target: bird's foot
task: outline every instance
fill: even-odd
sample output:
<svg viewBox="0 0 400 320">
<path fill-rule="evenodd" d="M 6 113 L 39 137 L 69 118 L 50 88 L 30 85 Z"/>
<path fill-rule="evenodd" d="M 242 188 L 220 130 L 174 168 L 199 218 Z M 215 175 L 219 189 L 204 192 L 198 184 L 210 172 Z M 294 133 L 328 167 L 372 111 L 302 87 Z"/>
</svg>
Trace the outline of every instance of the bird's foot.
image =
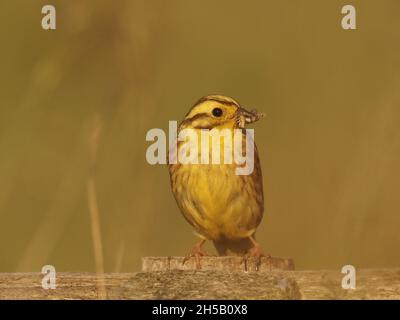
<svg viewBox="0 0 400 320">
<path fill-rule="evenodd" d="M 261 264 L 261 259 L 262 257 L 266 257 L 267 259 L 271 259 L 271 255 L 269 254 L 264 254 L 264 253 L 261 247 L 257 242 L 252 248 L 248 250 L 248 251 L 244 256 L 242 260 L 242 265 L 243 263 L 245 267 L 245 271 L 248 271 L 248 262 L 252 259 L 255 263 L 255 270 L 258 271 Z"/>
<path fill-rule="evenodd" d="M 204 245 L 205 240 L 202 240 L 194 246 L 189 254 L 185 256 L 185 257 L 182 262 L 182 266 L 183 265 L 189 260 L 192 258 L 195 258 L 196 264 L 196 269 L 201 269 L 200 258 L 200 257 L 207 256 L 211 256 L 211 255 L 204 251 L 202 247 L 203 243 Z"/>
</svg>

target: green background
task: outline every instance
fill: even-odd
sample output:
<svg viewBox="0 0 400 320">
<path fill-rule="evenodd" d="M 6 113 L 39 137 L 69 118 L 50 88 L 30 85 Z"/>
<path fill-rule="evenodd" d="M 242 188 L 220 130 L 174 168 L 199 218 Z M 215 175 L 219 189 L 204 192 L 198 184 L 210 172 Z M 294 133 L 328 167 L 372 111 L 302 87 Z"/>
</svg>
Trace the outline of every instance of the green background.
<svg viewBox="0 0 400 320">
<path fill-rule="evenodd" d="M 95 119 L 99 119 L 100 131 L 95 175 L 105 271 L 139 271 L 141 255 L 185 255 L 196 240 L 189 226 L 180 214 L 170 190 L 168 172 L 166 166 L 151 166 L 145 161 L 146 133 L 151 128 L 167 129 L 169 120 L 181 120 L 192 104 L 203 95 L 217 93 L 231 96 L 249 109 L 256 108 L 267 113 L 267 117 L 255 125 L 255 135 L 262 163 L 266 212 L 257 236 L 265 251 L 279 257 L 293 257 L 298 269 L 339 268 L 347 263 L 360 267 L 392 267 L 400 265 L 400 129 L 400 4 L 399 0 L 305 1 L 144 1 L 55 0 L 49 1 L 14 0 L 1 2 L 0 7 L 0 92 L 0 272 L 39 271 L 44 264 L 53 264 L 58 271 L 95 271 L 95 265 L 87 191 L 90 168 L 90 137 Z M 41 28 L 41 6 L 51 3 L 57 8 L 57 31 L 46 31 Z M 342 30 L 341 25 L 341 7 L 350 3 L 357 8 L 357 30 Z"/>
</svg>

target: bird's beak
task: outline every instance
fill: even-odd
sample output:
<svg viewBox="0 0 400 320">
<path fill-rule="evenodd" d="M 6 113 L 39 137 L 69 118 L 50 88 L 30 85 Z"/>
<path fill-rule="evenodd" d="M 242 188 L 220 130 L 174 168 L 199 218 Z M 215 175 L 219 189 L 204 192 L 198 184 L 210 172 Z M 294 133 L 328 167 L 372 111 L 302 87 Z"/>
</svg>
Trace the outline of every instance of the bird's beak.
<svg viewBox="0 0 400 320">
<path fill-rule="evenodd" d="M 241 107 L 240 107 L 238 111 L 239 117 L 238 116 L 238 121 L 239 127 L 243 128 L 246 124 L 254 123 L 265 116 L 265 114 L 257 111 L 257 110 L 248 111 L 245 109 Z"/>
</svg>

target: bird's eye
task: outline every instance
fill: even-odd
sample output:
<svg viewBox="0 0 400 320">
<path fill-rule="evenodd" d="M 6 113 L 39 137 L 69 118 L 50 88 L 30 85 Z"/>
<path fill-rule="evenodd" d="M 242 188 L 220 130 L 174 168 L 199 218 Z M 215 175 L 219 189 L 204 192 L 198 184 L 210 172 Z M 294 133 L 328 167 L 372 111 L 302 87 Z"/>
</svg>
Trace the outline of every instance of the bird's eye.
<svg viewBox="0 0 400 320">
<path fill-rule="evenodd" d="M 213 116 L 218 117 L 220 117 L 221 116 L 223 112 L 222 109 L 218 108 L 214 108 L 212 111 Z"/>
</svg>

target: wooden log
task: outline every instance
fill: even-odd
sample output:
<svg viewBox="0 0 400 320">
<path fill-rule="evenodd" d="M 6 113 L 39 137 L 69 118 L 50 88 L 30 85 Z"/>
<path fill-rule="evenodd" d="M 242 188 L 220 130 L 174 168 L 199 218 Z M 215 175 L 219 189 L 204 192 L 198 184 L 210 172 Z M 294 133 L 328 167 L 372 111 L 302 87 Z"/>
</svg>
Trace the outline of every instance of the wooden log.
<svg viewBox="0 0 400 320">
<path fill-rule="evenodd" d="M 285 275 L 268 273 L 253 273 L 213 271 L 191 271 L 174 270 L 165 272 L 145 272 L 136 274 L 120 287 L 110 293 L 110 298 L 133 299 L 191 299 L 214 299 L 218 300 L 225 299 L 237 299 L 241 300 L 252 299 L 260 299 L 264 300 L 277 299 L 300 299 L 301 295 L 297 284 L 293 278 Z"/>
<path fill-rule="evenodd" d="M 200 266 L 202 271 L 213 271 L 236 272 L 267 272 L 279 270 L 294 270 L 294 263 L 292 259 L 279 258 L 273 257 L 269 258 L 263 257 L 261 259 L 261 263 L 256 270 L 256 262 L 254 258 L 244 262 L 243 258 L 236 256 L 224 256 L 222 257 L 206 256 L 204 257 L 200 257 Z M 192 258 L 188 259 L 184 264 L 184 257 L 144 257 L 142 260 L 142 272 L 149 272 L 179 270 L 189 271 L 190 270 L 198 270 L 196 263 L 196 259 Z"/>
<path fill-rule="evenodd" d="M 102 293 L 98 289 L 98 284 L 104 281 L 107 292 L 111 292 L 132 277 L 132 273 L 107 273 L 103 275 L 97 275 L 93 273 L 65 273 L 58 272 L 56 275 L 56 289 L 43 289 L 42 284 L 43 274 L 38 273 L 0 273 L 0 300 L 9 299 L 17 300 L 22 299 L 33 299 L 31 300 L 44 299 L 54 300 L 56 299 L 71 300 L 82 299 L 87 300 L 102 299 Z"/>
<path fill-rule="evenodd" d="M 199 270 L 175 270 L 152 272 L 126 273 L 108 273 L 101 275 L 90 273 L 68 273 L 58 272 L 56 279 L 56 289 L 43 289 L 41 285 L 43 274 L 39 273 L 6 273 L 0 274 L 0 299 L 98 299 L 102 297 L 97 285 L 99 281 L 104 282 L 108 298 L 115 299 L 264 299 L 400 299 L 400 268 L 395 269 L 358 269 L 356 275 L 356 290 L 342 290 L 341 283 L 344 275 L 338 270 L 292 271 L 251 272 Z"/>
<path fill-rule="evenodd" d="M 296 271 L 290 273 L 296 281 L 300 289 L 302 299 L 344 300 L 350 299 L 353 300 L 372 300 L 379 299 L 400 300 L 400 268 L 394 268 L 392 269 L 358 269 L 356 272 L 356 289 L 343 289 L 341 285 L 343 277 L 341 270 Z"/>
</svg>

